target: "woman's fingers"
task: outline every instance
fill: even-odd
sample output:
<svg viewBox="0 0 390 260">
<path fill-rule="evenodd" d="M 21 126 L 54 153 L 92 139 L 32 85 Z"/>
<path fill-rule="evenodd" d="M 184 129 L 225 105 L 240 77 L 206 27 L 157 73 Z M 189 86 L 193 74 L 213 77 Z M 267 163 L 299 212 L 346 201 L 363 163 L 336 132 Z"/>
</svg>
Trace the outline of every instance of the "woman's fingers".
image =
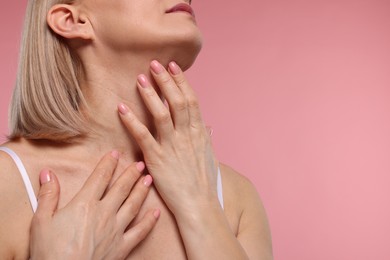
<svg viewBox="0 0 390 260">
<path fill-rule="evenodd" d="M 169 107 L 168 109 L 146 76 L 142 74 L 137 77 L 137 84 L 142 98 L 149 111 L 152 115 L 154 119 L 156 128 L 161 141 L 170 139 L 173 135 L 175 129 L 180 131 L 189 127 L 201 130 L 205 130 L 197 97 L 185 78 L 184 74 L 178 65 L 174 62 L 169 63 L 169 73 L 158 61 L 152 61 L 151 66 L 151 72 L 154 79 L 163 93 Z M 154 138 L 146 127 L 136 117 L 124 103 L 118 106 L 122 121 L 141 147 L 144 152 L 156 143 Z"/>
<path fill-rule="evenodd" d="M 79 199 L 83 201 L 97 200 L 101 199 L 110 182 L 117 165 L 119 157 L 119 153 L 117 151 L 113 151 L 103 157 L 103 158 L 98 164 L 95 169 L 89 177 L 82 188 L 79 192 L 75 197 L 75 199 Z"/>
<path fill-rule="evenodd" d="M 145 166 L 143 162 L 137 162 L 139 163 L 134 163 L 127 168 L 115 182 L 110 188 L 102 200 L 102 202 L 106 209 L 116 213 L 119 209 L 123 203 L 128 197 L 135 184 L 141 175 L 141 172 L 144 170 Z"/>
<path fill-rule="evenodd" d="M 174 127 L 170 112 L 164 104 L 160 97 L 155 90 L 145 75 L 142 74 L 137 77 L 137 84 L 142 98 L 145 104 L 152 115 L 155 122 L 156 128 L 160 136 L 167 136 L 171 135 L 172 131 L 173 131 Z"/>
<path fill-rule="evenodd" d="M 192 127 L 204 127 L 200 109 L 199 106 L 199 102 L 197 97 L 195 93 L 186 79 L 183 72 L 178 65 L 174 62 L 169 62 L 169 71 L 175 83 L 181 91 L 185 99 L 187 104 L 190 123 Z"/>
<path fill-rule="evenodd" d="M 152 177 L 149 175 L 144 176 L 140 178 L 140 179 L 132 190 L 130 195 L 123 204 L 119 210 L 117 214 L 118 223 L 120 223 L 122 230 L 126 229 L 131 221 L 137 216 L 142 205 L 145 200 L 150 189 L 150 187 L 153 181 Z"/>
<path fill-rule="evenodd" d="M 48 170 L 42 170 L 40 174 L 40 179 L 41 187 L 39 191 L 38 198 L 38 205 L 37 210 L 33 218 L 51 218 L 57 209 L 58 203 L 59 198 L 60 188 L 58 181 L 55 175 Z"/>
<path fill-rule="evenodd" d="M 183 127 L 188 127 L 189 123 L 189 116 L 187 108 L 187 103 L 181 91 L 178 87 L 177 84 L 168 72 L 160 63 L 156 61 L 152 61 L 150 66 L 152 74 L 154 79 L 158 85 L 169 105 L 170 110 L 172 114 L 172 118 L 176 129 Z"/>
<path fill-rule="evenodd" d="M 156 209 L 157 210 L 151 210 L 146 213 L 140 222 L 133 227 L 128 230 L 124 235 L 124 243 L 123 243 L 126 248 L 124 250 L 129 252 L 143 240 L 151 231 L 156 224 L 158 219 L 160 215 L 160 210 Z"/>
<path fill-rule="evenodd" d="M 146 153 L 150 150 L 154 150 L 157 144 L 155 139 L 145 125 L 141 123 L 138 119 L 129 108 L 126 104 L 119 104 L 118 108 L 121 119 L 123 123 L 137 142 L 143 152 Z"/>
</svg>

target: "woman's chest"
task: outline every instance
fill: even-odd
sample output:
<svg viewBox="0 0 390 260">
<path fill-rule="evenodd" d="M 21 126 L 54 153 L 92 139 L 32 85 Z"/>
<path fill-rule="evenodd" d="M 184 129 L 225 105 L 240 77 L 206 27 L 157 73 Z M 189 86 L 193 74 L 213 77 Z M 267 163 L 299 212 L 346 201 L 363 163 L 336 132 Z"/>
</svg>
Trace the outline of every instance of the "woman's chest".
<svg viewBox="0 0 390 260">
<path fill-rule="evenodd" d="M 130 232 L 133 227 L 138 224 L 149 210 L 159 209 L 161 213 L 156 225 L 148 235 L 137 247 L 132 250 L 127 259 L 163 259 L 187 259 L 184 247 L 176 221 L 174 217 L 163 201 L 154 187 L 153 186 L 150 190 L 137 215 L 129 224 L 129 228 L 127 232 Z M 77 193 L 77 191 L 81 189 L 85 180 L 80 178 L 75 179 L 70 176 L 60 176 L 61 188 L 61 196 L 60 207 L 64 207 Z M 99 219 L 99 214 L 95 217 Z"/>
<path fill-rule="evenodd" d="M 147 198 L 142 206 L 138 215 L 135 220 L 131 223 L 130 228 L 138 223 L 146 213 L 148 210 L 155 209 L 159 209 L 161 213 L 156 225 L 151 232 L 130 254 L 127 259 L 162 259 L 160 260 L 169 259 L 187 259 L 184 246 L 180 234 L 175 218 L 166 206 L 154 188 L 149 193 Z"/>
<path fill-rule="evenodd" d="M 160 217 L 156 225 L 150 233 L 137 247 L 132 250 L 127 259 L 152 259 L 187 259 L 184 245 L 175 218 L 165 204 L 154 187 L 150 191 L 139 212 L 136 218 L 129 224 L 130 228 L 138 223 L 143 218 L 147 211 L 154 209 L 159 209 L 161 212 Z M 88 176 L 75 172 L 73 174 L 69 174 L 69 170 L 56 169 L 57 175 L 58 175 L 61 187 L 61 193 L 59 205 L 59 208 L 66 206 L 83 186 Z M 229 210 L 225 213 L 233 232 L 238 229 L 238 222 L 239 216 L 233 212 Z"/>
</svg>

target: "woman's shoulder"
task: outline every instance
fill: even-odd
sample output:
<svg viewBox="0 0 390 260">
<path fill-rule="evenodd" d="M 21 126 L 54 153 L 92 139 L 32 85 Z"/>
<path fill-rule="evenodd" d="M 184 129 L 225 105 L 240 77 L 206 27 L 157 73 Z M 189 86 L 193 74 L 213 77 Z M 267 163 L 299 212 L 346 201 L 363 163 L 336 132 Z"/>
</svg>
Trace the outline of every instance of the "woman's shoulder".
<svg viewBox="0 0 390 260">
<path fill-rule="evenodd" d="M 13 156 L 9 153 L 13 153 L 18 155 L 18 151 L 24 148 L 20 144 L 13 142 L 8 142 L 0 145 L 1 148 L 7 148 L 7 151 L 1 150 L 0 148 L 0 186 L 1 194 L 6 194 L 6 196 L 2 197 L 1 203 L 3 204 L 9 200 L 13 200 L 14 197 L 18 195 L 20 196 L 24 193 L 20 191 L 24 189 L 23 179 L 22 181 L 21 175 L 18 168 Z"/>
<path fill-rule="evenodd" d="M 9 153 L 10 152 L 15 152 L 15 147 L 20 146 L 16 143 L 11 141 L 7 142 L 0 145 L 0 166 L 1 164 L 0 171 L 0 187 L 4 186 L 4 188 L 10 187 L 17 179 L 19 170 L 18 169 L 12 157 Z M 6 151 L 2 150 L 1 148 L 4 148 L 8 150 Z"/>
<path fill-rule="evenodd" d="M 234 226 L 238 227 L 234 230 L 238 239 L 247 252 L 250 259 L 272 259 L 272 246 L 270 230 L 267 215 L 260 197 L 254 184 L 246 177 L 242 175 L 232 168 L 224 164 L 220 164 L 223 187 L 223 193 L 225 205 L 225 212 L 230 215 L 234 212 L 233 214 L 239 216 L 236 221 Z"/>
<path fill-rule="evenodd" d="M 258 194 L 256 188 L 252 182 L 246 177 L 231 167 L 225 164 L 221 163 L 220 164 L 221 173 L 224 187 L 224 192 L 229 193 L 234 193 L 235 196 L 239 195 L 241 195 L 236 198 L 241 198 L 240 200 L 249 196 L 253 196 Z"/>
<path fill-rule="evenodd" d="M 11 259 L 22 257 L 27 258 L 28 252 L 25 246 L 20 246 L 26 244 L 28 237 L 29 224 L 28 219 L 32 217 L 32 213 L 26 193 L 24 191 L 24 185 L 17 167 L 12 158 L 6 153 L 0 150 L 0 194 L 2 194 L 0 201 L 0 222 L 3 224 L 0 232 L 0 257 L 2 259 Z M 5 147 L 9 148 L 13 146 L 12 142 L 0 145 L 0 147 Z"/>
<path fill-rule="evenodd" d="M 19 171 L 14 161 L 11 156 L 7 153 L 0 150 L 0 194 L 4 195 L 0 201 L 0 208 L 1 206 L 0 214 L 0 218 L 4 216 L 10 210 L 6 211 L 2 210 L 6 207 L 11 208 L 17 198 L 21 193 L 22 187 L 23 189 L 23 184 L 20 177 Z M 0 145 L 2 147 L 9 148 L 9 144 L 8 143 Z"/>
<path fill-rule="evenodd" d="M 225 164 L 220 164 L 222 180 L 224 203 L 225 211 L 230 212 L 235 215 L 238 215 L 240 219 L 243 214 L 243 213 L 249 210 L 250 211 L 256 208 L 263 208 L 263 204 L 261 199 L 254 184 L 246 177 L 231 167 Z M 241 219 L 238 220 L 238 224 L 239 223 Z"/>
<path fill-rule="evenodd" d="M 20 179 L 20 173 L 15 161 L 15 157 L 25 148 L 23 144 L 17 141 L 11 141 L 0 144 L 0 186 L 3 191 L 3 188 L 9 188 Z"/>
</svg>

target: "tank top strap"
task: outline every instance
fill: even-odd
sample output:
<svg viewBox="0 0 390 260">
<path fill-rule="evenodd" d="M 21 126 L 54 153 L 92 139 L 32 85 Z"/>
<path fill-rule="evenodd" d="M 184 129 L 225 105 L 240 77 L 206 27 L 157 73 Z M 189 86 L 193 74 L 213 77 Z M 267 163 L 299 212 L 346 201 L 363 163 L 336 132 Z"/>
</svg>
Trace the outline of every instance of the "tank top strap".
<svg viewBox="0 0 390 260">
<path fill-rule="evenodd" d="M 31 205 L 33 211 L 35 214 L 37 207 L 37 199 L 34 191 L 32 185 L 31 181 L 23 164 L 21 160 L 17 154 L 11 149 L 6 147 L 0 147 L 0 151 L 2 151 L 6 153 L 12 158 L 18 169 L 21 175 L 28 195 Z"/>
<path fill-rule="evenodd" d="M 220 168 L 218 165 L 217 183 L 217 186 L 218 198 L 222 208 L 223 210 L 224 206 L 223 193 L 222 180 Z"/>
</svg>

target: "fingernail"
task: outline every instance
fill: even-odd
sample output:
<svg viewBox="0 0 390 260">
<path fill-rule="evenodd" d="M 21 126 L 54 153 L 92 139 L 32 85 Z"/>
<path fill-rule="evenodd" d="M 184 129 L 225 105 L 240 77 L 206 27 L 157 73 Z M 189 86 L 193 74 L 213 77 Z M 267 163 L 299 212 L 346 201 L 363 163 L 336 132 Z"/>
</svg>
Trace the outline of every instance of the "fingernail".
<svg viewBox="0 0 390 260">
<path fill-rule="evenodd" d="M 160 210 L 156 209 L 158 210 L 155 210 L 153 214 L 156 219 L 158 219 L 160 216 L 160 212 L 161 214 Z"/>
<path fill-rule="evenodd" d="M 153 181 L 153 179 L 150 175 L 146 175 L 144 178 L 143 182 L 146 187 L 152 186 L 151 185 Z"/>
<path fill-rule="evenodd" d="M 149 84 L 148 80 L 145 75 L 142 74 L 137 77 L 137 79 L 139 84 L 142 88 L 146 88 L 150 85 Z"/>
<path fill-rule="evenodd" d="M 151 62 L 151 68 L 154 73 L 159 74 L 163 72 L 163 68 L 161 64 L 155 60 Z"/>
<path fill-rule="evenodd" d="M 51 181 L 52 180 L 51 175 L 49 170 L 42 170 L 40 174 L 40 182 L 41 184 L 45 184 Z"/>
<path fill-rule="evenodd" d="M 179 66 L 178 66 L 176 62 L 170 62 L 169 64 L 169 68 L 170 72 L 174 75 L 176 75 L 180 74 L 181 70 Z"/>
<path fill-rule="evenodd" d="M 116 159 L 119 159 L 119 152 L 114 150 L 114 151 L 111 152 L 111 156 Z"/>
<path fill-rule="evenodd" d="M 145 163 L 143 162 L 138 162 L 136 165 L 137 170 L 140 172 L 142 172 L 145 168 Z"/>
<path fill-rule="evenodd" d="M 118 109 L 121 114 L 124 115 L 128 113 L 129 112 L 129 108 L 124 104 L 122 103 L 118 105 Z"/>
</svg>

